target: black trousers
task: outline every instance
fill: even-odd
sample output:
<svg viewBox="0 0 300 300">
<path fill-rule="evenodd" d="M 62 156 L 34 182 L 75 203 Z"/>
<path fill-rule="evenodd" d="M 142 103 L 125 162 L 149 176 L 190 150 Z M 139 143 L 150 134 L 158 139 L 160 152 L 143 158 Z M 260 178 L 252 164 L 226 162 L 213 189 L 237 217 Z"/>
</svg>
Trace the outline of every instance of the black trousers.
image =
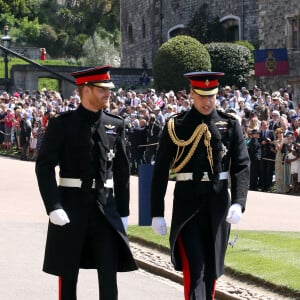
<svg viewBox="0 0 300 300">
<path fill-rule="evenodd" d="M 89 222 L 87 240 L 90 246 L 91 251 L 90 255 L 93 256 L 97 266 L 99 289 L 99 299 L 104 300 L 118 300 L 117 277 L 117 234 L 115 231 L 99 210 L 100 209 L 96 209 L 91 212 L 91 217 Z M 76 300 L 77 298 L 76 292 L 78 275 L 74 278 L 59 277 L 59 300 Z"/>
<path fill-rule="evenodd" d="M 250 190 L 257 191 L 259 179 L 260 177 L 260 160 L 251 160 L 250 169 Z"/>
<path fill-rule="evenodd" d="M 22 159 L 26 159 L 28 158 L 27 155 L 27 151 L 29 146 L 29 142 L 27 141 L 23 143 L 22 146 L 21 157 L 21 161 Z"/>
<path fill-rule="evenodd" d="M 215 276 L 214 255 L 212 236 L 210 226 L 210 221 L 208 215 L 208 210 L 204 205 L 203 210 L 193 217 L 183 228 L 177 241 L 183 269 L 184 285 L 185 300 L 210 300 L 214 299 L 215 287 L 216 280 Z"/>
<path fill-rule="evenodd" d="M 275 162 L 271 160 L 263 159 L 263 157 L 260 161 L 260 175 L 259 186 L 263 191 L 270 190 L 270 189 L 272 186 L 272 182 L 274 171 L 275 166 Z"/>
</svg>

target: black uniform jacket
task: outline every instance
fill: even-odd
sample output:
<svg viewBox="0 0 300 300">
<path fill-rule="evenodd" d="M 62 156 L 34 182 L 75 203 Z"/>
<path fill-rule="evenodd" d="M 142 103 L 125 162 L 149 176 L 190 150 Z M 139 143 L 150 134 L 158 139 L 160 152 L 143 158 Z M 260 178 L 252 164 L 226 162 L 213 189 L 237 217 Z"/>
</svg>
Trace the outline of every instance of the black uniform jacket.
<svg viewBox="0 0 300 300">
<path fill-rule="evenodd" d="M 65 209 L 71 222 L 63 226 L 58 226 L 49 222 L 43 271 L 56 275 L 72 276 L 78 267 L 87 268 L 95 268 L 94 262 L 85 243 L 87 223 L 90 209 L 93 204 L 98 207 L 119 235 L 118 271 L 130 271 L 137 268 L 128 244 L 128 240 L 120 217 L 129 215 L 129 165 L 125 150 L 124 135 L 124 120 L 103 111 L 99 112 L 98 116 L 84 109 L 82 105 L 76 110 L 67 112 L 50 119 L 42 143 L 36 163 L 36 173 L 40 191 L 47 213 L 60 208 Z M 98 142 L 99 160 L 93 162 L 90 150 L 87 146 L 88 131 L 94 121 L 98 122 L 97 129 L 99 138 Z M 56 177 L 55 166 L 59 166 L 59 176 L 63 178 L 80 178 L 85 182 L 85 186 L 81 188 L 59 186 Z M 114 182 L 114 188 L 105 188 L 103 183 L 112 178 Z M 96 189 L 89 189 L 89 179 L 96 177 Z"/>
<path fill-rule="evenodd" d="M 202 138 L 191 159 L 179 173 L 193 173 L 194 180 L 176 182 L 174 193 L 172 221 L 170 236 L 170 241 L 172 261 L 176 270 L 182 270 L 178 250 L 176 246 L 176 240 L 181 229 L 188 220 L 194 216 L 201 207 L 201 195 L 199 195 L 199 189 L 203 183 L 199 182 L 204 172 L 208 172 L 213 185 L 210 201 L 210 210 L 206 213 L 210 215 L 214 245 L 211 247 L 215 250 L 212 254 L 215 259 L 215 274 L 217 278 L 224 272 L 224 257 L 228 241 L 230 226 L 226 221 L 226 216 L 230 205 L 234 203 L 240 203 L 244 212 L 249 180 L 249 157 L 239 122 L 231 116 L 215 110 L 208 116 L 203 116 L 193 106 L 190 111 L 174 116 L 176 134 L 178 139 L 187 140 L 191 137 L 195 129 L 200 123 L 205 122 L 212 134 L 211 144 L 213 149 L 214 174 L 212 174 L 207 158 L 207 151 Z M 151 192 L 151 217 L 164 216 L 164 198 L 168 182 L 170 166 L 176 154 L 177 147 L 171 139 L 166 125 L 163 131 L 160 141 L 153 174 Z M 231 198 L 228 192 L 228 180 L 218 180 L 218 172 L 230 171 L 230 182 Z M 182 156 L 184 159 L 191 145 L 186 147 Z"/>
</svg>

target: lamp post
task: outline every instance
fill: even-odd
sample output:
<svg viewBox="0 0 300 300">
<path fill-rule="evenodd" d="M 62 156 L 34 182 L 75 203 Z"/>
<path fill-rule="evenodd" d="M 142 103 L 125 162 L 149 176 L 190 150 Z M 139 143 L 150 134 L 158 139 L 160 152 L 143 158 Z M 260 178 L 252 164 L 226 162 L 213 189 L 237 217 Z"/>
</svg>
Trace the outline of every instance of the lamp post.
<svg viewBox="0 0 300 300">
<path fill-rule="evenodd" d="M 10 80 L 8 76 L 8 55 L 7 51 L 4 50 L 4 56 L 5 74 L 5 89 L 8 93 L 9 90 L 10 82 Z M 8 27 L 6 24 L 4 27 L 4 35 L 1 39 L 1 41 L 4 47 L 9 48 L 12 39 L 8 34 Z"/>
</svg>

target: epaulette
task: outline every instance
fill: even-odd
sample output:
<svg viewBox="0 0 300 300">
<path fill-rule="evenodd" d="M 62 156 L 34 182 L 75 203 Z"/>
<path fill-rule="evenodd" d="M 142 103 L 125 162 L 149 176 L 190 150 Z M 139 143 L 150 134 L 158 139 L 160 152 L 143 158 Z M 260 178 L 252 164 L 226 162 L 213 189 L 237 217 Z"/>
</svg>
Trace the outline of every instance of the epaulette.
<svg viewBox="0 0 300 300">
<path fill-rule="evenodd" d="M 111 117 L 112 117 L 123 120 L 125 119 L 123 118 L 122 117 L 118 115 L 112 114 L 111 113 L 104 110 L 103 112 L 107 115 Z"/>
<path fill-rule="evenodd" d="M 184 116 L 187 112 L 188 111 L 184 111 L 184 112 L 177 113 L 170 116 L 168 119 L 175 118 L 179 118 Z"/>
<path fill-rule="evenodd" d="M 238 119 L 233 115 L 229 113 L 226 113 L 220 110 L 217 110 L 217 113 L 223 117 L 226 118 L 228 118 L 236 120 Z"/>
<path fill-rule="evenodd" d="M 54 117 L 56 118 L 68 115 L 72 113 L 74 111 L 70 110 L 68 111 L 60 112 L 55 114 Z"/>
</svg>

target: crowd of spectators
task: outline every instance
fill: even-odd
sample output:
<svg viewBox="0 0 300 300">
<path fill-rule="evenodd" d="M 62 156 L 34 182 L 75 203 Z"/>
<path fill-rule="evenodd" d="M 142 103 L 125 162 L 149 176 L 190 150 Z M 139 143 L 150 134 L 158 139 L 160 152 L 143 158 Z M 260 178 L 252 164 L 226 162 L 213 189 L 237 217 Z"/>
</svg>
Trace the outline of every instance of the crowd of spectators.
<svg viewBox="0 0 300 300">
<path fill-rule="evenodd" d="M 251 178 L 249 186 L 250 190 L 265 191 L 275 191 L 279 193 L 300 192 L 300 153 L 300 107 L 294 99 L 291 87 L 281 88 L 271 93 L 263 91 L 256 86 L 250 90 L 243 88 L 239 89 L 234 86 L 225 86 L 220 90 L 217 100 L 216 109 L 229 113 L 238 118 L 243 130 L 251 161 Z M 125 119 L 127 135 L 127 147 L 131 165 L 131 174 L 137 174 L 139 164 L 154 164 L 159 139 L 166 120 L 175 114 L 189 110 L 194 103 L 186 90 L 175 92 L 171 90 L 166 93 L 159 93 L 150 88 L 145 92 L 120 89 L 112 93 L 109 110 L 113 114 L 118 115 Z M 3 151 L 9 151 L 13 148 L 20 152 L 22 160 L 35 160 L 49 119 L 62 112 L 76 109 L 80 103 L 80 98 L 76 90 L 70 96 L 66 97 L 56 91 L 44 89 L 40 91 L 31 91 L 17 92 L 10 94 L 4 91 L 0 95 L 0 144 Z"/>
</svg>

